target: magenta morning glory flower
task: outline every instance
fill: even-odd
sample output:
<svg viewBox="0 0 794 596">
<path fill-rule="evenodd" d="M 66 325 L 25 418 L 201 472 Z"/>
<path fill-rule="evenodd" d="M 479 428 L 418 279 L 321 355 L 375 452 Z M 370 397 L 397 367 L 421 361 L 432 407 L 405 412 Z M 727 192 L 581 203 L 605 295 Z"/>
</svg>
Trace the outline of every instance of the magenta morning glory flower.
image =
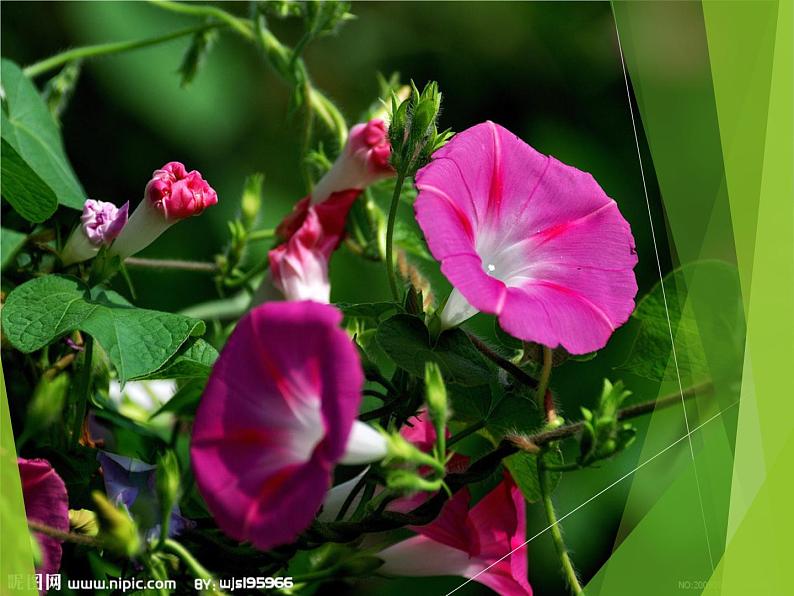
<svg viewBox="0 0 794 596">
<path fill-rule="evenodd" d="M 527 578 L 527 552 L 525 543 L 526 505 L 522 495 L 509 475 L 505 474 L 503 481 L 475 505 L 469 509 L 470 494 L 467 488 L 461 489 L 446 503 L 438 518 L 429 525 L 411 528 L 419 534 L 387 548 L 376 555 L 385 562 L 378 572 L 394 576 L 430 576 L 455 575 L 471 579 L 485 585 L 503 596 L 531 595 L 532 591 Z"/>
<path fill-rule="evenodd" d="M 63 481 L 47 460 L 18 458 L 18 463 L 27 518 L 63 532 L 69 532 L 68 495 Z M 57 538 L 34 532 L 42 551 L 42 559 L 36 573 L 47 574 L 56 574 L 60 566 L 62 551 L 61 543 Z"/>
<path fill-rule="evenodd" d="M 419 191 L 415 206 L 416 217 L 431 250 L 454 289 L 441 314 L 443 327 L 455 326 L 479 311 L 497 315 L 501 328 L 517 338 L 554 347 L 560 345 L 573 354 L 589 353 L 604 346 L 613 331 L 627 320 L 632 311 L 637 287 L 633 271 L 637 258 L 631 230 L 615 204 L 590 175 L 540 153 L 501 126 L 486 121 L 460 133 L 434 155 L 431 162 L 416 174 L 416 185 Z"/>
<path fill-rule="evenodd" d="M 333 467 L 338 463 L 365 463 L 385 456 L 385 441 L 374 429 L 356 420 L 364 378 L 357 350 L 340 326 L 342 314 L 330 305 L 306 301 L 302 302 L 270 302 L 257 307 L 241 319 L 216 362 L 197 411 L 192 438 L 191 460 L 199 489 L 220 528 L 235 540 L 244 540 L 263 550 L 292 541 L 312 522 L 331 484 Z"/>
<path fill-rule="evenodd" d="M 66 265 L 84 261 L 96 256 L 101 246 L 109 246 L 127 224 L 129 203 L 125 203 L 121 208 L 117 208 L 113 203 L 88 199 L 84 204 L 80 225 L 73 230 L 68 239 L 61 256 L 62 261 Z"/>
</svg>

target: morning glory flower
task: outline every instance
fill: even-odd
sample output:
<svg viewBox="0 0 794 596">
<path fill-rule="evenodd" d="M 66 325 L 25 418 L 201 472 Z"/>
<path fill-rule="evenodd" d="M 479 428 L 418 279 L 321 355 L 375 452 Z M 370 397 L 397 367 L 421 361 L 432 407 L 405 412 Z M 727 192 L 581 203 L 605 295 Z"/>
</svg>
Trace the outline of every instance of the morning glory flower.
<svg viewBox="0 0 794 596">
<path fill-rule="evenodd" d="M 438 518 L 430 524 L 411 528 L 419 534 L 387 548 L 375 555 L 385 562 L 378 573 L 394 576 L 458 576 L 472 579 L 505 596 L 533 594 L 527 578 L 527 551 L 525 543 L 526 505 L 522 495 L 509 475 L 505 474 L 503 481 L 475 505 L 469 508 L 470 495 L 467 488 L 459 490 L 444 506 Z"/>
<path fill-rule="evenodd" d="M 80 225 L 73 230 L 68 239 L 61 255 L 62 262 L 67 265 L 84 261 L 96 256 L 102 246 L 109 246 L 127 224 L 129 203 L 125 203 L 122 207 L 118 208 L 112 203 L 88 199 L 84 204 Z"/>
<path fill-rule="evenodd" d="M 63 532 L 69 532 L 68 496 L 64 482 L 47 460 L 17 458 L 26 513 L 27 518 Z M 41 549 L 42 559 L 36 571 L 41 574 L 55 574 L 60 567 L 62 552 L 61 542 L 57 539 L 38 532 L 34 532 Z"/>
<path fill-rule="evenodd" d="M 373 428 L 356 420 L 364 378 L 357 350 L 340 326 L 342 314 L 332 306 L 309 301 L 296 302 L 270 302 L 254 308 L 238 324 L 216 362 L 198 408 L 192 436 L 191 460 L 198 487 L 219 527 L 235 540 L 246 541 L 263 550 L 293 541 L 312 522 L 331 485 L 333 468 L 337 463 L 358 464 L 379 460 L 386 454 L 385 440 Z"/>
<path fill-rule="evenodd" d="M 218 203 L 217 192 L 203 179 L 202 174 L 195 170 L 188 172 L 181 162 L 170 162 L 154 172 L 146 187 L 144 198 L 135 210 L 123 232 L 112 246 L 111 253 L 124 259 L 142 250 L 157 238 L 174 223 L 191 216 L 199 215 L 207 208 Z"/>
<path fill-rule="evenodd" d="M 431 251 L 454 288 L 441 314 L 442 327 L 453 327 L 479 311 L 497 315 L 501 328 L 515 337 L 553 347 L 561 345 L 570 353 L 581 354 L 602 348 L 616 328 L 625 322 L 633 310 L 637 286 L 633 269 L 638 260 L 630 226 L 591 175 L 539 153 L 505 128 L 488 121 L 457 134 L 415 177 L 419 193 L 415 205 L 416 217 Z"/>
<path fill-rule="evenodd" d="M 145 540 L 149 541 L 158 539 L 161 531 L 160 505 L 156 487 L 156 466 L 137 459 L 101 451 L 97 454 L 102 470 L 106 493 L 110 501 L 117 506 L 122 506 L 127 509 L 143 532 Z M 193 523 L 181 516 L 179 508 L 175 503 L 172 510 L 168 533 L 170 537 L 175 536 Z"/>
</svg>

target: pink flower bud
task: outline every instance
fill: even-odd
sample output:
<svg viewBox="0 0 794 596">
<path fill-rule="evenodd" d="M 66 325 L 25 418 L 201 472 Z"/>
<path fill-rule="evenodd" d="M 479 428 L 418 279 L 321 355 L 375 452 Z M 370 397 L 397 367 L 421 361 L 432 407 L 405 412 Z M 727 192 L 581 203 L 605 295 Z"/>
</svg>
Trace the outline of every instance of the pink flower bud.
<svg viewBox="0 0 794 596">
<path fill-rule="evenodd" d="M 217 194 L 202 177 L 198 171 L 187 172 L 183 164 L 179 162 L 170 162 L 161 168 L 155 171 L 145 190 L 145 198 L 149 201 L 168 219 L 183 219 L 190 216 L 198 215 L 206 208 L 217 203 Z"/>
<path fill-rule="evenodd" d="M 269 252 L 270 273 L 273 284 L 284 296 L 287 300 L 311 300 L 327 304 L 330 299 L 330 284 L 328 278 L 328 261 L 332 252 L 338 241 L 337 237 L 327 236 L 324 232 L 317 214 L 314 209 L 310 207 L 300 228 L 289 240 Z"/>
<path fill-rule="evenodd" d="M 312 193 L 312 204 L 322 203 L 333 193 L 350 189 L 363 189 L 379 180 L 393 176 L 395 172 L 389 164 L 391 149 L 387 134 L 387 127 L 383 120 L 373 119 L 368 122 L 358 124 L 352 128 L 346 145 L 329 172 L 319 181 Z"/>
<path fill-rule="evenodd" d="M 96 256 L 101 246 L 109 246 L 127 224 L 129 203 L 125 203 L 120 209 L 110 202 L 95 201 L 89 199 L 85 202 L 81 219 L 81 224 L 73 230 L 65 246 L 61 256 L 63 263 L 67 265 L 87 260 Z"/>
<path fill-rule="evenodd" d="M 123 232 L 112 246 L 111 253 L 123 259 L 135 254 L 146 247 L 172 225 L 182 219 L 202 213 L 206 208 L 218 202 L 217 193 L 203 178 L 197 170 L 187 172 L 183 164 L 176 162 L 170 162 L 154 172 L 152 178 L 146 186 L 144 199 L 135 210 Z"/>
</svg>

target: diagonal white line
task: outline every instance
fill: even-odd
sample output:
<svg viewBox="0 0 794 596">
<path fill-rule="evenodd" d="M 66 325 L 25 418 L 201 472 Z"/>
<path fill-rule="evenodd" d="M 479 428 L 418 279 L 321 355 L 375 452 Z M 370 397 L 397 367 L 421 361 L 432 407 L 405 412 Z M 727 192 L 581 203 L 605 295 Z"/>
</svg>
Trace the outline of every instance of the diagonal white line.
<svg viewBox="0 0 794 596">
<path fill-rule="evenodd" d="M 691 435 L 722 415 L 728 410 L 738 404 L 740 400 L 737 400 L 714 415 L 654 455 L 647 459 L 619 478 L 558 519 L 554 524 L 551 524 L 528 539 L 523 543 L 506 554 L 446 594 L 446 596 L 449 596 L 463 587 L 496 565 L 510 556 L 515 552 L 523 548 L 535 539 L 603 494 L 683 441 L 691 437 Z"/>
<path fill-rule="evenodd" d="M 655 232 L 641 154 L 636 123 L 632 104 L 626 67 L 617 22 L 614 13 L 614 6 L 610 3 L 612 9 L 616 35 L 629 108 L 645 198 L 648 214 L 653 246 L 655 254 L 667 324 L 671 342 L 671 349 L 682 405 L 686 430 L 689 434 L 690 428 L 679 367 L 665 288 Z M 695 478 L 699 504 L 701 512 L 709 560 L 713 574 L 715 568 L 710 541 L 708 528 L 698 472 L 691 437 L 688 433 L 691 459 Z"/>
</svg>

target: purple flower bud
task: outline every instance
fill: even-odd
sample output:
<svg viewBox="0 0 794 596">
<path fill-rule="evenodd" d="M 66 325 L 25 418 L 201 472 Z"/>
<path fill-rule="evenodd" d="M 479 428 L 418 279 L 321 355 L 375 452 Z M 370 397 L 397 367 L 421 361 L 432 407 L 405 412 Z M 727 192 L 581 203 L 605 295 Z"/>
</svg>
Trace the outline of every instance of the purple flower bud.
<svg viewBox="0 0 794 596">
<path fill-rule="evenodd" d="M 129 203 L 125 203 L 120 209 L 110 202 L 95 201 L 90 199 L 85 202 L 81 219 L 83 230 L 93 245 L 109 245 L 120 233 L 127 221 L 128 215 Z"/>
<path fill-rule="evenodd" d="M 102 246 L 109 246 L 120 233 L 127 223 L 129 204 L 125 203 L 122 207 L 118 208 L 112 203 L 89 199 L 85 202 L 80 225 L 72 231 L 62 253 L 61 258 L 64 264 L 68 265 L 88 260 L 96 256 Z"/>
</svg>

